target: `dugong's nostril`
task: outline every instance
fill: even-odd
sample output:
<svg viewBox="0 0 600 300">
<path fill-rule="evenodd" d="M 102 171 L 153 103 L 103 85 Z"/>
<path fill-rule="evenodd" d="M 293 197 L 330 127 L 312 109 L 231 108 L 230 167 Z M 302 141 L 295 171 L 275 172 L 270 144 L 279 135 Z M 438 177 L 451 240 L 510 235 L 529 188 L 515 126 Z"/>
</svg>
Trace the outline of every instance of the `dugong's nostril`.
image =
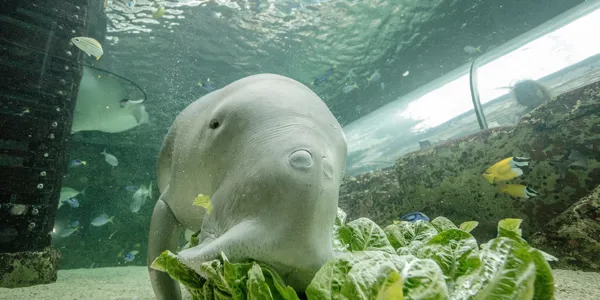
<svg viewBox="0 0 600 300">
<path fill-rule="evenodd" d="M 311 153 L 306 150 L 298 150 L 294 152 L 289 156 L 289 164 L 293 167 L 299 169 L 305 169 L 310 167 L 313 163 L 313 161 Z"/>
<path fill-rule="evenodd" d="M 322 165 L 324 173 L 328 178 L 333 178 L 333 166 L 331 162 L 327 157 L 323 157 L 322 160 Z"/>
</svg>

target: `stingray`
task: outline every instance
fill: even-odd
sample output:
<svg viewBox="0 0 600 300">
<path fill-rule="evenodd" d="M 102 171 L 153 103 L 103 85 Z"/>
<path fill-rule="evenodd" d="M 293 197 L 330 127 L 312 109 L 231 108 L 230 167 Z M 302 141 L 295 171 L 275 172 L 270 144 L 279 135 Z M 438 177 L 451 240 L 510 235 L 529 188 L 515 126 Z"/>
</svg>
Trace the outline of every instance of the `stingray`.
<svg viewBox="0 0 600 300">
<path fill-rule="evenodd" d="M 149 123 L 149 117 L 142 100 L 129 100 L 128 95 L 122 84 L 113 77 L 84 66 L 84 70 L 79 89 L 71 132 L 74 133 L 81 131 L 99 131 L 109 133 L 114 133 L 126 131 L 145 123 Z"/>
</svg>

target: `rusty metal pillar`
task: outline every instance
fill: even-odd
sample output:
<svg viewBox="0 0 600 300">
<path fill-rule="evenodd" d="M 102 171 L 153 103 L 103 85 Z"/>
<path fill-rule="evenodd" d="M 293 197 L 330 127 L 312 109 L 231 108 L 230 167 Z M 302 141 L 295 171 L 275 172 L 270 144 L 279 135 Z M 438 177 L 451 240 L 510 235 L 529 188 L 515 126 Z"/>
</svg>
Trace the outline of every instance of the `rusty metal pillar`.
<svg viewBox="0 0 600 300">
<path fill-rule="evenodd" d="M 18 287 L 55 282 L 60 252 L 51 246 L 50 233 L 53 229 L 62 179 L 66 166 L 67 147 L 79 83 L 82 75 L 81 52 L 70 43 L 70 38 L 87 35 L 88 0 L 21 1 L 17 0 L 5 1 L 0 0 L 0 225 L 0 287 Z"/>
</svg>

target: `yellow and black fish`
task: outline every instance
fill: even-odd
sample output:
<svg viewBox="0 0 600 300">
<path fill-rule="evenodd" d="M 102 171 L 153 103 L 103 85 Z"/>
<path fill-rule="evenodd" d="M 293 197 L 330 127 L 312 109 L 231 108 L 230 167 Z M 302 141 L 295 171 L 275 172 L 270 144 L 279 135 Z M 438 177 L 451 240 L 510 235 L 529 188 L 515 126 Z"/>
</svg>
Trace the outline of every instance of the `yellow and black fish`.
<svg viewBox="0 0 600 300">
<path fill-rule="evenodd" d="M 517 177 L 523 174 L 522 168 L 528 166 L 531 159 L 523 157 L 510 157 L 502 160 L 493 165 L 486 170 L 482 175 L 491 185 L 495 182 L 506 181 Z"/>
<path fill-rule="evenodd" d="M 96 40 L 92 38 L 86 37 L 75 37 L 71 39 L 71 40 L 74 45 L 83 51 L 90 56 L 95 56 L 97 61 L 98 61 L 103 54 L 103 50 L 101 44 Z"/>
<path fill-rule="evenodd" d="M 504 184 L 499 186 L 499 190 L 504 193 L 509 194 L 510 196 L 523 198 L 527 199 L 540 195 L 540 194 L 530 187 L 519 184 Z"/>
</svg>

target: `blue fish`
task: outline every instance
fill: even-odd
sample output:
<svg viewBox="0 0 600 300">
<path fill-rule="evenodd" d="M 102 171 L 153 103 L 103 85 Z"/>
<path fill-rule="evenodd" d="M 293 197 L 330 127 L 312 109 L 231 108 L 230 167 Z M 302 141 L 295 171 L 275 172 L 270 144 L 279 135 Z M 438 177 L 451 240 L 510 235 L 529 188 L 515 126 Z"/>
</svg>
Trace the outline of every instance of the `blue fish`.
<svg viewBox="0 0 600 300">
<path fill-rule="evenodd" d="M 75 198 L 70 198 L 65 200 L 64 199 L 64 203 L 66 203 L 73 208 L 78 208 L 80 205 L 79 201 Z"/>
<path fill-rule="evenodd" d="M 69 167 L 76 167 L 81 165 L 85 165 L 87 164 L 86 161 L 83 161 L 78 159 L 74 159 L 69 162 Z"/>
<path fill-rule="evenodd" d="M 332 66 L 334 67 L 331 67 L 323 74 L 315 78 L 312 83 L 314 85 L 318 85 L 324 82 L 328 81 L 328 79 L 333 73 L 336 67 L 337 66 Z"/>
<path fill-rule="evenodd" d="M 80 225 L 78 224 L 80 224 L 78 220 L 76 220 L 72 222 L 69 226 L 69 227 L 74 228 L 78 226 Z"/>
<path fill-rule="evenodd" d="M 415 222 L 419 220 L 426 221 L 424 222 L 428 222 L 431 220 L 426 215 L 420 212 L 414 212 L 403 215 L 400 219 L 402 221 Z"/>
<path fill-rule="evenodd" d="M 135 255 L 136 255 L 140 252 L 136 250 L 132 250 L 123 256 L 123 257 L 126 262 L 131 262 L 135 259 Z"/>
<path fill-rule="evenodd" d="M 211 92 L 217 89 L 210 81 L 210 78 L 206 78 L 208 79 L 204 82 L 200 81 L 198 82 L 198 86 L 201 86 L 205 91 L 210 92 Z"/>
<path fill-rule="evenodd" d="M 132 185 L 127 185 L 126 187 L 125 185 L 125 190 L 129 191 L 130 192 L 136 192 L 139 188 L 139 187 Z"/>
</svg>

